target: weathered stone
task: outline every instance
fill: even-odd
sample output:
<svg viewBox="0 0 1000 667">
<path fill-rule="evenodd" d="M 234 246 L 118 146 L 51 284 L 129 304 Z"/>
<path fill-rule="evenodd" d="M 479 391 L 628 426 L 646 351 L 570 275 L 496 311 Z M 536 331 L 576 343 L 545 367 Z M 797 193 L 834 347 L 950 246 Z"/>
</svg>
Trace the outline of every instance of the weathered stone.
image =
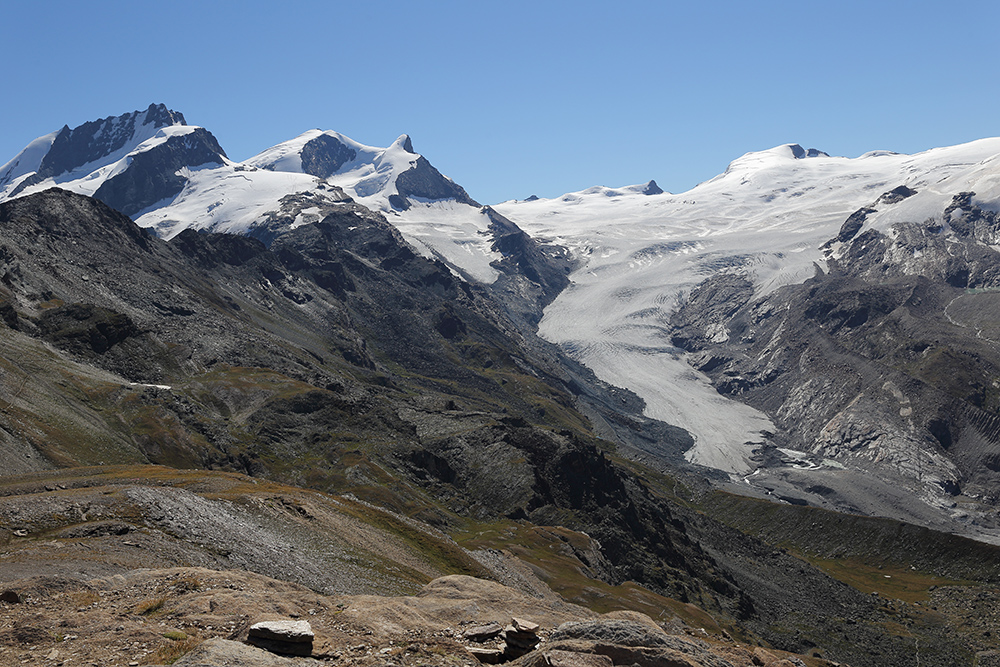
<svg viewBox="0 0 1000 667">
<path fill-rule="evenodd" d="M 559 650 L 551 650 L 544 653 L 544 664 L 550 667 L 612 667 L 614 663 L 611 658 L 605 655 L 600 655 Z"/>
<path fill-rule="evenodd" d="M 174 663 L 175 667 L 245 667 L 294 667 L 301 662 L 292 659 L 273 655 L 264 650 L 236 642 L 217 638 L 212 638 L 205 641 Z"/>
<path fill-rule="evenodd" d="M 312 651 L 314 635 L 308 621 L 296 621 L 280 620 L 278 621 L 265 621 L 254 624 L 248 631 L 247 643 L 274 653 L 287 655 L 302 656 L 310 656 Z"/>
<path fill-rule="evenodd" d="M 504 630 L 504 638 L 509 648 L 513 650 L 521 651 L 521 654 L 532 650 L 538 645 L 540 640 L 534 632 L 524 632 L 516 630 L 514 626 L 510 625 Z M 508 649 L 508 653 L 512 652 Z"/>
<path fill-rule="evenodd" d="M 280 620 L 278 621 L 267 621 L 259 622 L 251 626 L 248 633 L 250 637 L 254 637 L 292 643 L 313 642 L 314 634 L 309 623 L 305 621 L 298 621 Z"/>
<path fill-rule="evenodd" d="M 661 630 L 655 630 L 642 624 L 628 620 L 592 620 L 594 621 L 571 622 L 562 624 L 551 637 L 553 641 L 568 639 L 582 639 L 607 642 L 627 646 L 661 646 L 670 645 L 671 639 Z"/>
<path fill-rule="evenodd" d="M 471 641 L 479 642 L 483 642 L 496 637 L 503 631 L 503 627 L 498 623 L 494 622 L 485 625 L 472 627 L 463 633 L 463 637 Z"/>
<path fill-rule="evenodd" d="M 539 624 L 531 621 L 514 617 L 512 620 L 512 624 L 515 629 L 521 632 L 537 633 L 540 628 Z"/>
<path fill-rule="evenodd" d="M 502 651 L 495 649 L 489 649 L 474 647 L 467 649 L 471 655 L 477 659 L 480 663 L 487 664 L 499 664 L 504 661 L 505 657 Z"/>
</svg>

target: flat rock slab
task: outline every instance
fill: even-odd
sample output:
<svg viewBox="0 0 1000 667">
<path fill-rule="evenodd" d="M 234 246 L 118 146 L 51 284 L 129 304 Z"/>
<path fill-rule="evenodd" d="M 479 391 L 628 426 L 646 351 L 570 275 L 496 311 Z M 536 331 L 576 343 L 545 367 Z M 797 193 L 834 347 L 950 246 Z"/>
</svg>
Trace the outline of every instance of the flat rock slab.
<svg viewBox="0 0 1000 667">
<path fill-rule="evenodd" d="M 483 642 L 496 637 L 503 631 L 503 627 L 498 623 L 494 622 L 488 624 L 474 627 L 467 630 L 463 633 L 463 637 L 471 641 L 479 642 Z"/>
<path fill-rule="evenodd" d="M 544 665 L 547 667 L 613 667 L 614 663 L 610 657 L 605 655 L 590 654 L 559 650 L 550 650 L 543 653 Z"/>
<path fill-rule="evenodd" d="M 172 664 L 176 667 L 301 667 L 324 664 L 314 660 L 301 658 L 295 659 L 282 657 L 242 643 L 218 638 L 207 640 Z"/>
<path fill-rule="evenodd" d="M 536 633 L 540 630 L 540 625 L 534 622 L 516 617 L 512 617 L 512 625 L 517 631 L 531 633 Z"/>
<path fill-rule="evenodd" d="M 471 647 L 466 650 L 481 663 L 494 665 L 495 664 L 500 664 L 505 661 L 506 657 L 503 652 L 499 650 Z"/>
<path fill-rule="evenodd" d="M 311 643 L 314 639 L 314 634 L 309 623 L 304 621 L 279 620 L 281 621 L 267 621 L 259 622 L 251 626 L 248 633 L 249 637 L 288 643 Z"/>
</svg>

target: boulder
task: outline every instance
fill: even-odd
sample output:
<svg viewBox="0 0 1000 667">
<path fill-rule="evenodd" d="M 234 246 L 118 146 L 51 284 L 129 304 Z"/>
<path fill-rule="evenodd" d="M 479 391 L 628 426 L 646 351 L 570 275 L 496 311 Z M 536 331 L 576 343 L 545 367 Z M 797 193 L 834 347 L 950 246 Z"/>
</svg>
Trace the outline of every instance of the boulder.
<svg viewBox="0 0 1000 667">
<path fill-rule="evenodd" d="M 504 663 L 507 659 L 503 651 L 496 649 L 490 649 L 475 647 L 471 647 L 467 649 L 471 655 L 477 659 L 480 663 L 493 665 Z"/>
<path fill-rule="evenodd" d="M 609 656 L 560 650 L 550 650 L 544 652 L 543 656 L 544 662 L 544 667 L 613 667 L 613 661 Z"/>
<path fill-rule="evenodd" d="M 303 661 L 277 656 L 264 650 L 233 641 L 217 638 L 207 640 L 173 663 L 175 667 L 304 667 Z M 304 664 L 313 665 L 322 664 L 308 659 Z"/>
<path fill-rule="evenodd" d="M 309 623 L 304 621 L 279 620 L 258 622 L 250 627 L 248 634 L 247 643 L 277 654 L 300 656 L 308 656 L 312 653 L 314 634 Z"/>
<path fill-rule="evenodd" d="M 498 636 L 503 630 L 503 626 L 495 622 L 484 625 L 472 627 L 463 633 L 463 638 L 476 642 L 485 642 Z"/>
<path fill-rule="evenodd" d="M 507 660 L 512 660 L 527 654 L 536 648 L 540 641 L 537 633 L 539 625 L 533 622 L 513 617 L 511 624 L 505 628 L 503 635 L 505 641 L 504 656 Z"/>
<path fill-rule="evenodd" d="M 517 631 L 536 634 L 540 628 L 539 624 L 531 621 L 514 617 L 512 620 L 512 625 Z"/>
</svg>

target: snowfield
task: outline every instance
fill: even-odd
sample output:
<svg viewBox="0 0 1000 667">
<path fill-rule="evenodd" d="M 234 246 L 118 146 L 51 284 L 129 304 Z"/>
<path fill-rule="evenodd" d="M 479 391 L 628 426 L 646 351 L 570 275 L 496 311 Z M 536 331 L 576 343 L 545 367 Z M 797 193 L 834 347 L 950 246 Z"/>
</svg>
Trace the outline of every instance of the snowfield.
<svg viewBox="0 0 1000 667">
<path fill-rule="evenodd" d="M 772 425 L 764 414 L 717 394 L 705 377 L 685 363 L 681 352 L 671 346 L 666 326 L 671 312 L 693 287 L 719 270 L 745 271 L 755 279 L 760 294 L 804 280 L 825 266 L 819 246 L 835 236 L 850 213 L 875 203 L 882 194 L 902 184 L 917 190 L 917 194 L 893 206 L 877 206 L 864 227 L 883 229 L 898 221 L 921 221 L 940 215 L 957 191 L 975 191 L 975 202 L 996 211 L 1000 200 L 1000 139 L 988 139 L 913 155 L 874 151 L 853 159 L 832 157 L 791 144 L 741 156 L 722 174 L 682 194 L 641 195 L 644 185 L 617 189 L 598 187 L 552 199 L 504 202 L 493 207 L 538 240 L 567 246 L 580 265 L 571 275 L 572 285 L 547 308 L 539 330 L 543 337 L 564 347 L 608 382 L 631 389 L 647 402 L 646 414 L 682 427 L 694 434 L 697 444 L 686 454 L 690 460 L 741 475 L 753 471 L 747 457 L 752 447 Z"/>
</svg>

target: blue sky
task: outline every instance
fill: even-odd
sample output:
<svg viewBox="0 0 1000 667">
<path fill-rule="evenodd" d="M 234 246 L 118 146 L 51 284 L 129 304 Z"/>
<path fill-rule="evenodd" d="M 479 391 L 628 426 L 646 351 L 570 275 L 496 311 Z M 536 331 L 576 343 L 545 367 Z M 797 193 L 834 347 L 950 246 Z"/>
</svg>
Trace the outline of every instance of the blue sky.
<svg viewBox="0 0 1000 667">
<path fill-rule="evenodd" d="M 0 106 L 0 164 L 11 158 L 30 140 L 61 127 L 163 103 L 213 132 L 232 159 L 243 159 L 311 128 L 335 129 L 363 143 L 386 146 L 403 132 L 411 135 L 415 148 L 484 204 L 533 194 L 550 197 L 595 185 L 620 186 L 655 179 L 664 189 L 679 193 L 720 172 L 741 153 L 793 142 L 852 157 L 873 149 L 913 152 L 1000 134 L 1000 92 L 995 31 L 1000 21 L 1000 3 L 956 0 L 948 2 L 658 2 L 400 2 L 380 0 L 361 2 L 101 2 L 6 2 L 0 23 L 4 101 Z"/>
</svg>

